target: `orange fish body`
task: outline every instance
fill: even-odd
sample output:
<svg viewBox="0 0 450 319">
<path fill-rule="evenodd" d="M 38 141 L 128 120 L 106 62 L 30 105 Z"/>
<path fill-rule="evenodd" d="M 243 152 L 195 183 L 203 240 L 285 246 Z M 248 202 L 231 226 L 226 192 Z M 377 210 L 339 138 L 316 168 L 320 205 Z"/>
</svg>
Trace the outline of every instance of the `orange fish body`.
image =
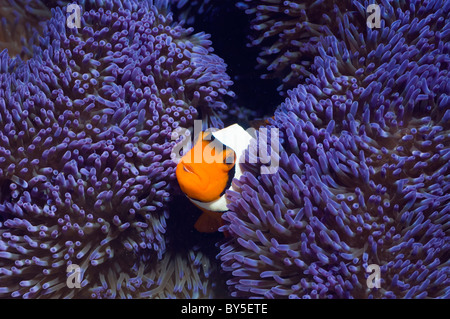
<svg viewBox="0 0 450 319">
<path fill-rule="evenodd" d="M 202 210 L 203 214 L 199 218 L 194 226 L 198 231 L 209 233 L 217 231 L 223 224 L 222 213 L 228 210 L 225 194 L 226 190 L 232 188 L 232 178 L 239 177 L 242 173 L 238 162 L 240 157 L 250 142 L 252 137 L 238 125 L 236 124 L 221 130 L 210 133 L 202 132 L 199 137 L 193 148 L 182 157 L 176 168 L 176 175 L 181 189 L 192 203 Z"/>
</svg>

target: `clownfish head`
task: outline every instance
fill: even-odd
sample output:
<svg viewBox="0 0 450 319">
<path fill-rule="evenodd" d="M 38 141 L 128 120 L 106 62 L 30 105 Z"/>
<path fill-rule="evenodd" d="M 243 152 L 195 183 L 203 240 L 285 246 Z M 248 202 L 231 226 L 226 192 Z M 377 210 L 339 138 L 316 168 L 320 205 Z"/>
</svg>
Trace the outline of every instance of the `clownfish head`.
<svg viewBox="0 0 450 319">
<path fill-rule="evenodd" d="M 202 132 L 199 137 L 193 148 L 182 157 L 176 168 L 176 175 L 181 189 L 194 205 L 198 207 L 203 212 L 196 222 L 194 228 L 201 232 L 209 233 L 217 231 L 225 223 L 222 218 L 222 213 L 228 210 L 228 202 L 224 194 L 227 189 L 233 189 L 232 182 L 233 178 L 238 178 L 243 174 L 240 166 L 237 162 L 243 155 L 253 137 L 240 126 L 236 123 L 223 129 L 210 133 Z M 223 232 L 227 237 L 227 231 Z"/>
<path fill-rule="evenodd" d="M 229 186 L 234 174 L 232 174 L 236 160 L 236 155 L 234 151 L 229 148 L 223 149 L 224 145 L 214 139 L 210 140 L 205 140 L 205 133 L 202 133 L 193 148 L 182 157 L 176 168 L 176 176 L 181 189 L 189 198 L 203 202 L 210 202 L 219 198 Z"/>
</svg>

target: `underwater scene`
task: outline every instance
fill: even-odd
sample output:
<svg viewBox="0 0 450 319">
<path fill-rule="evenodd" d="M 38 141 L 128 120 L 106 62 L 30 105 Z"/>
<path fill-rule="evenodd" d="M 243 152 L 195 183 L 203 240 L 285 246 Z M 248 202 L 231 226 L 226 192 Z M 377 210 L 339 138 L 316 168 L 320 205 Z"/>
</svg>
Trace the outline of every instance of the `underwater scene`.
<svg viewBox="0 0 450 319">
<path fill-rule="evenodd" d="M 450 0 L 0 0 L 0 299 L 254 299 L 450 299 Z"/>
</svg>

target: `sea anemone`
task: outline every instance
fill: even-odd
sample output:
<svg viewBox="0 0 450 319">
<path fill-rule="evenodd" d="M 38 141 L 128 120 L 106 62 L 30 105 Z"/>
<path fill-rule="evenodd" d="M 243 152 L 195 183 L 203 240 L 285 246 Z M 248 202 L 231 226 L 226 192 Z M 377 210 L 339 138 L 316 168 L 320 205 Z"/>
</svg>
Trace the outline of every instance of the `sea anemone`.
<svg viewBox="0 0 450 319">
<path fill-rule="evenodd" d="M 173 146 L 172 133 L 179 127 L 190 128 L 196 118 L 208 119 L 211 125 L 222 125 L 213 113 L 226 107 L 221 97 L 234 94 L 227 89 L 231 82 L 225 72 L 226 66 L 220 58 L 213 54 L 207 34 L 196 34 L 174 22 L 163 1 L 126 1 L 80 1 L 83 6 L 80 29 L 66 27 L 66 12 L 57 7 L 46 26 L 32 59 L 22 63 L 19 59 L 11 59 L 5 50 L 0 55 L 0 296 L 32 298 L 43 297 L 84 297 L 87 290 L 98 296 L 108 295 L 120 297 L 130 294 L 138 296 L 148 288 L 152 295 L 161 294 L 155 285 L 165 285 L 172 280 L 169 273 L 164 282 L 143 280 L 143 273 L 156 274 L 160 265 L 147 271 L 143 261 L 155 265 L 159 259 L 178 260 L 175 273 L 179 275 L 183 259 L 166 251 L 165 234 L 169 212 L 167 206 L 175 179 L 174 164 L 169 157 Z M 71 289 L 66 286 L 67 267 L 73 263 L 82 269 L 82 289 Z M 115 285 L 124 285 L 127 280 L 141 280 L 147 285 L 121 293 Z M 198 295 L 201 284 L 193 279 L 189 293 L 175 289 L 173 293 Z M 117 274 L 122 280 L 108 278 Z"/>
<path fill-rule="evenodd" d="M 263 79 L 279 79 L 281 83 L 278 89 L 282 95 L 289 89 L 295 88 L 299 84 L 303 82 L 310 70 L 311 65 L 316 54 L 320 36 L 333 35 L 336 28 L 342 18 L 341 9 L 346 16 L 355 14 L 350 11 L 352 1 L 348 0 L 338 1 L 295 0 L 291 1 L 279 0 L 245 0 L 236 3 L 238 7 L 244 10 L 248 15 L 253 17 L 250 26 L 252 31 L 249 36 L 249 46 L 261 47 L 261 50 L 257 59 L 260 68 L 265 68 L 267 72 L 261 75 Z"/>
<path fill-rule="evenodd" d="M 11 56 L 19 55 L 23 60 L 32 57 L 32 47 L 37 44 L 38 38 L 41 33 L 46 21 L 51 18 L 51 8 L 57 6 L 57 1 L 27 0 L 9 0 L 0 4 L 0 52 L 4 49 L 8 49 Z"/>
<path fill-rule="evenodd" d="M 333 36 L 321 38 L 317 49 L 319 53 L 304 84 L 289 92 L 286 101 L 279 106 L 269 127 L 280 129 L 279 169 L 274 175 L 260 174 L 261 163 L 245 164 L 247 171 L 236 184 L 241 191 L 227 193 L 230 211 L 223 215 L 227 225 L 223 227 L 232 237 L 220 246 L 221 267 L 232 276 L 227 282 L 233 296 L 242 297 L 289 298 L 450 298 L 449 233 L 450 184 L 449 180 L 450 106 L 448 98 L 449 4 L 442 1 L 429 1 L 418 7 L 406 5 L 397 10 L 385 3 L 381 30 L 367 30 L 366 34 L 354 34 L 351 20 L 344 20 L 345 37 L 342 41 Z M 380 268 L 380 287 L 372 287 L 367 283 L 373 263 Z M 247 160 L 258 151 L 259 145 L 252 143 Z"/>
<path fill-rule="evenodd" d="M 211 279 L 211 273 L 216 270 L 214 266 L 206 255 L 194 247 L 185 252 L 176 252 L 170 251 L 166 252 L 161 260 L 147 260 L 143 258 L 138 259 L 134 258 L 128 259 L 127 256 L 123 256 L 123 266 L 116 262 L 116 267 L 110 268 L 107 273 L 100 273 L 100 281 L 101 285 L 89 290 L 83 291 L 83 293 L 92 293 L 88 297 L 104 299 L 119 298 L 139 298 L 162 299 L 192 298 L 197 299 L 214 298 L 214 283 Z M 136 264 L 127 263 L 127 259 L 132 261 Z"/>
<path fill-rule="evenodd" d="M 212 4 L 215 0 L 168 0 L 171 5 L 171 9 L 177 17 L 178 21 L 182 21 L 188 25 L 192 26 L 195 22 L 195 20 L 202 16 L 207 14 L 211 10 Z"/>
</svg>

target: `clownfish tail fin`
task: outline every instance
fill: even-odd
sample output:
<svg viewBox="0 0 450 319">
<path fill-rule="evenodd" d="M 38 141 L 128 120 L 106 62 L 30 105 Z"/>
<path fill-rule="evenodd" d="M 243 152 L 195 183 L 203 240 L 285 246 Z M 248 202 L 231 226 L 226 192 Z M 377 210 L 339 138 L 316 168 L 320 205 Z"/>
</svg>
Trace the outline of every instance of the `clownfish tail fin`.
<svg viewBox="0 0 450 319">
<path fill-rule="evenodd" d="M 223 220 L 221 219 L 221 215 L 220 213 L 212 212 L 203 212 L 201 216 L 199 217 L 194 226 L 194 227 L 197 231 L 207 233 L 211 233 L 216 232 L 222 225 L 223 227 Z"/>
</svg>

